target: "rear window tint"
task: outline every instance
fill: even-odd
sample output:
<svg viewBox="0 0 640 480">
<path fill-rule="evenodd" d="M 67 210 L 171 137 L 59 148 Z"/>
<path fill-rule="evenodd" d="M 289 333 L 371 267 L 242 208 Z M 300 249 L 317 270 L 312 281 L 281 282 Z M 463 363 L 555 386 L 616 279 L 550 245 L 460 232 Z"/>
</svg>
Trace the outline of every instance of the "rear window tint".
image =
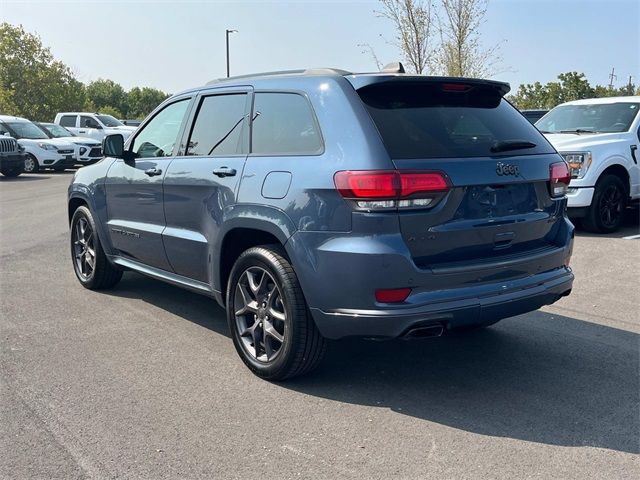
<svg viewBox="0 0 640 480">
<path fill-rule="evenodd" d="M 543 136 L 513 107 L 496 92 L 489 88 L 475 87 L 466 92 L 444 92 L 441 83 L 392 83 L 372 85 L 359 89 L 358 93 L 370 114 L 392 159 L 440 158 L 455 158 L 552 153 L 553 149 Z M 492 152 L 490 148 L 498 143 L 512 140 L 531 142 L 537 145 L 532 148 Z"/>
<path fill-rule="evenodd" d="M 301 95 L 293 93 L 255 93 L 255 100 L 252 126 L 252 153 L 260 155 L 290 154 L 307 155 L 321 153 L 323 147 L 318 127 L 311 107 L 306 98 Z"/>
</svg>

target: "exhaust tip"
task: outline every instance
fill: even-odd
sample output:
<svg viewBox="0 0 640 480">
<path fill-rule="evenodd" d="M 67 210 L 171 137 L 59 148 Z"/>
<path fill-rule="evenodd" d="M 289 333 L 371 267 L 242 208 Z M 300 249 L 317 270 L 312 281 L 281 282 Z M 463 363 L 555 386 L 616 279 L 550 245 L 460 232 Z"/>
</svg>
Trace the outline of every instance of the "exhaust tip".
<svg viewBox="0 0 640 480">
<path fill-rule="evenodd" d="M 402 338 L 407 340 L 416 339 L 438 337 L 442 336 L 444 330 L 444 326 L 440 324 L 423 326 L 412 328 L 405 333 Z"/>
</svg>

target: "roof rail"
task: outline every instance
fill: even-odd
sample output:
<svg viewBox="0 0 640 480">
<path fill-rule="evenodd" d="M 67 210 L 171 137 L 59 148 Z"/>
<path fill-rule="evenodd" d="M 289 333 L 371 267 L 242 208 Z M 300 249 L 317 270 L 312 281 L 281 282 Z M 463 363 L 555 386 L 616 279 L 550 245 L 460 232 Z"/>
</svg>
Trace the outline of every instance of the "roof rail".
<svg viewBox="0 0 640 480">
<path fill-rule="evenodd" d="M 244 75 L 240 75 L 226 78 L 221 78 L 212 80 L 206 83 L 206 85 L 212 85 L 223 82 L 236 80 L 271 76 L 288 75 L 338 75 L 342 76 L 351 74 L 351 72 L 334 68 L 313 68 L 311 69 L 307 69 L 289 70 L 264 72 Z"/>
</svg>

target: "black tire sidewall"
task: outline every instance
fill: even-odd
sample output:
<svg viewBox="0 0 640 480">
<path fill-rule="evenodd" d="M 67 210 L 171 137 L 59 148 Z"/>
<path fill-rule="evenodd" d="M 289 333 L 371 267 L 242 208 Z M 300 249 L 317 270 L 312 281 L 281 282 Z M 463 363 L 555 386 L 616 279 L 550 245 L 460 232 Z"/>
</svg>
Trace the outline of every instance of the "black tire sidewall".
<svg viewBox="0 0 640 480">
<path fill-rule="evenodd" d="M 76 276 L 81 283 L 88 288 L 92 288 L 96 274 L 96 270 L 98 267 L 98 263 L 97 259 L 100 249 L 101 249 L 99 239 L 97 235 L 95 223 L 89 209 L 85 206 L 81 206 L 76 209 L 73 215 L 71 223 L 70 247 L 71 253 L 71 258 Z M 82 275 L 78 271 L 75 259 L 74 242 L 74 232 L 76 224 L 80 218 L 85 218 L 89 223 L 94 235 L 94 245 L 96 256 L 95 263 L 96 265 L 91 275 L 88 279 L 84 279 Z"/>
<path fill-rule="evenodd" d="M 624 220 L 624 210 L 626 206 L 626 190 L 623 182 L 617 175 L 606 175 L 597 181 L 593 199 L 584 223 L 588 230 L 604 233 L 611 233 L 619 229 Z M 600 215 L 600 204 L 602 200 L 602 195 L 610 185 L 616 185 L 620 191 L 623 199 L 622 212 L 616 224 L 612 226 L 606 226 L 602 223 Z"/>
<path fill-rule="evenodd" d="M 271 378 L 278 377 L 280 373 L 289 369 L 290 364 L 294 359 L 292 353 L 295 340 L 298 335 L 295 315 L 297 303 L 301 301 L 296 291 L 299 290 L 299 285 L 292 285 L 290 280 L 285 275 L 279 262 L 287 260 L 281 257 L 274 262 L 271 255 L 278 254 L 264 247 L 256 247 L 248 250 L 239 257 L 232 269 L 227 287 L 226 299 L 228 324 L 235 347 L 245 364 L 255 373 L 264 378 Z M 273 362 L 267 363 L 256 360 L 246 351 L 239 335 L 234 312 L 234 301 L 237 282 L 244 272 L 252 266 L 261 267 L 268 271 L 277 283 L 281 293 L 284 297 L 286 314 L 284 334 L 285 340 L 277 357 Z"/>
</svg>

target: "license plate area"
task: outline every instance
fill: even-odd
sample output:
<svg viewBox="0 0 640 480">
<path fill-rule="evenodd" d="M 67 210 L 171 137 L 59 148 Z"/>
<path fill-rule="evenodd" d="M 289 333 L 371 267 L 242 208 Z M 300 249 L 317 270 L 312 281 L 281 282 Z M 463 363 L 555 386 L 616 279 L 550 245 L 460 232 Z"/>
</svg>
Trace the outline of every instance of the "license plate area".
<svg viewBox="0 0 640 480">
<path fill-rule="evenodd" d="M 513 183 L 515 184 L 468 186 L 458 208 L 454 215 L 453 220 L 463 219 L 467 220 L 492 219 L 541 211 L 538 200 L 536 189 L 533 183 Z"/>
</svg>

